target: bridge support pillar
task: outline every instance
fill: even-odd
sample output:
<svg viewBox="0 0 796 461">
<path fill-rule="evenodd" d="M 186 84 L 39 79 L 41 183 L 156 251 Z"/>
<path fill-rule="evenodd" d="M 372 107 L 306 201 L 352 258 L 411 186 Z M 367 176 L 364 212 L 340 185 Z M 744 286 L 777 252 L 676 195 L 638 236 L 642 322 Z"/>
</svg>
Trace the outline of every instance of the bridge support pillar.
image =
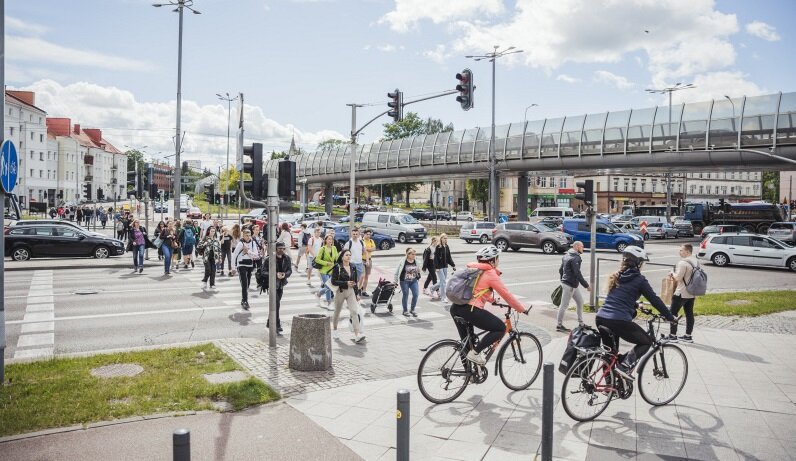
<svg viewBox="0 0 796 461">
<path fill-rule="evenodd" d="M 523 172 L 519 174 L 518 181 L 518 193 L 517 197 L 518 217 L 519 221 L 528 221 L 528 172 Z"/>
<path fill-rule="evenodd" d="M 334 189 L 332 183 L 326 183 L 324 192 L 325 198 L 325 211 L 330 218 L 332 216 L 333 208 L 333 199 Z"/>
<path fill-rule="evenodd" d="M 302 214 L 307 212 L 307 208 L 309 199 L 309 189 L 306 181 L 300 184 L 300 211 Z"/>
</svg>

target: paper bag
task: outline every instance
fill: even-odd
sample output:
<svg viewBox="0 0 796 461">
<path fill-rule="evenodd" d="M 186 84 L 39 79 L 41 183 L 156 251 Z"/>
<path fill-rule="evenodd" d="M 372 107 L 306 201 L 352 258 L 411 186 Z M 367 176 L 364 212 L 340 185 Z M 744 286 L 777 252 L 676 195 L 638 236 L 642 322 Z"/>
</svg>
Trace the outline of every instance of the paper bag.
<svg viewBox="0 0 796 461">
<path fill-rule="evenodd" d="M 671 305 L 672 299 L 676 286 L 676 282 L 674 278 L 668 275 L 663 278 L 661 288 L 660 297 L 666 305 Z"/>
</svg>

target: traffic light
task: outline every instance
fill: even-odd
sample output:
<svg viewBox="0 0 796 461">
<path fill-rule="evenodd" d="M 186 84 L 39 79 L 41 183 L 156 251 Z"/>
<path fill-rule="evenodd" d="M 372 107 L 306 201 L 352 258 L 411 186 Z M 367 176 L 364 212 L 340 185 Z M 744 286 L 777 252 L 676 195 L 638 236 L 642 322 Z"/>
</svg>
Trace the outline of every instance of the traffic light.
<svg viewBox="0 0 796 461">
<path fill-rule="evenodd" d="M 263 146 L 259 143 L 255 143 L 250 146 L 244 146 L 243 151 L 244 158 L 243 169 L 243 173 L 249 173 L 252 179 L 243 181 L 245 191 L 248 191 L 252 199 L 257 200 L 263 200 L 265 193 L 262 188 L 263 186 Z M 246 162 L 246 156 L 251 157 L 251 162 Z"/>
<path fill-rule="evenodd" d="M 182 174 L 186 174 L 190 171 L 189 170 L 188 162 L 183 160 L 181 168 L 181 172 Z"/>
<path fill-rule="evenodd" d="M 580 200 L 585 203 L 589 207 L 593 207 L 593 180 L 577 181 L 575 186 L 580 190 L 575 194 L 575 199 Z"/>
<path fill-rule="evenodd" d="M 288 159 L 284 159 L 278 162 L 278 195 L 287 200 L 291 200 L 295 199 L 296 181 L 296 163 L 293 161 Z"/>
<path fill-rule="evenodd" d="M 87 183 L 83 185 L 83 191 L 84 197 L 86 200 L 90 200 L 92 195 L 91 192 L 91 184 Z"/>
<path fill-rule="evenodd" d="M 150 183 L 149 188 L 150 198 L 157 198 L 159 195 L 159 193 L 157 185 Z"/>
<path fill-rule="evenodd" d="M 460 82 L 456 86 L 456 90 L 459 91 L 459 96 L 456 97 L 457 102 L 459 102 L 463 110 L 468 110 L 474 107 L 474 101 L 473 94 L 475 88 L 473 82 L 473 72 L 469 69 L 466 68 L 456 75 L 456 79 Z"/>
<path fill-rule="evenodd" d="M 136 194 L 136 198 L 141 199 L 143 198 L 144 186 L 144 179 L 142 174 L 138 174 L 136 177 L 136 188 L 135 186 Z"/>
<path fill-rule="evenodd" d="M 104 192 L 102 188 L 98 188 L 97 191 L 97 200 L 99 201 L 103 201 L 104 199 Z"/>
<path fill-rule="evenodd" d="M 211 183 L 210 184 L 206 184 L 204 187 L 205 193 L 206 198 L 209 204 L 215 204 L 215 184 Z"/>
<path fill-rule="evenodd" d="M 136 189 L 137 177 L 137 173 L 136 169 L 132 169 L 134 170 L 128 170 L 127 173 L 127 190 L 132 190 Z"/>
<path fill-rule="evenodd" d="M 391 109 L 387 114 L 388 116 L 393 118 L 394 122 L 400 122 L 403 117 L 403 94 L 400 90 L 396 88 L 393 92 L 386 94 L 392 100 L 386 105 Z"/>
</svg>

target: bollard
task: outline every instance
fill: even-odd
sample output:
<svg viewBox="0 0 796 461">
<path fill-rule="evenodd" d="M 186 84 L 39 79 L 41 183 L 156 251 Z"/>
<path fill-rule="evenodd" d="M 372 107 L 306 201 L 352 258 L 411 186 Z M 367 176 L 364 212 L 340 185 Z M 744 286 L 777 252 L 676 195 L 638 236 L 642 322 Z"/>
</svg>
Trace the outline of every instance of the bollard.
<svg viewBox="0 0 796 461">
<path fill-rule="evenodd" d="M 397 391 L 397 410 L 396 414 L 397 422 L 397 426 L 396 461 L 409 461 L 409 448 L 410 408 L 410 394 L 408 390 L 402 389 Z"/>
<path fill-rule="evenodd" d="M 190 430 L 183 428 L 174 431 L 173 436 L 173 461 L 190 461 L 191 457 L 190 444 Z"/>
<path fill-rule="evenodd" d="M 553 431 L 554 385 L 554 366 L 552 362 L 546 361 L 543 365 L 543 400 L 542 423 L 542 444 L 541 449 L 542 461 L 552 461 Z"/>
</svg>

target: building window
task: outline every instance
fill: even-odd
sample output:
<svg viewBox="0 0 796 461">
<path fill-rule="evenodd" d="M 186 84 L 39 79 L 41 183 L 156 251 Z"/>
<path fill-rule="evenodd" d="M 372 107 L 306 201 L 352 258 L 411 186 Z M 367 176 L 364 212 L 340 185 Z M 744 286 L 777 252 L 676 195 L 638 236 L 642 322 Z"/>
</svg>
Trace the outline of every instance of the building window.
<svg viewBox="0 0 796 461">
<path fill-rule="evenodd" d="M 43 170 L 39 170 L 39 178 L 43 178 Z"/>
<path fill-rule="evenodd" d="M 704 186 L 700 185 L 699 188 L 699 193 L 700 195 L 704 194 Z"/>
<path fill-rule="evenodd" d="M 696 185 L 693 185 L 693 183 L 690 187 L 690 192 L 691 194 L 695 194 L 696 192 Z"/>
<path fill-rule="evenodd" d="M 32 169 L 30 169 L 30 177 L 33 178 L 34 176 L 34 170 Z"/>
<path fill-rule="evenodd" d="M 30 139 L 31 141 L 34 140 L 34 133 L 32 132 L 30 132 Z"/>
<path fill-rule="evenodd" d="M 565 177 L 561 177 L 560 180 L 560 188 L 565 189 L 567 188 L 567 178 Z"/>
<path fill-rule="evenodd" d="M 734 181 L 736 178 L 736 172 L 732 172 L 731 176 L 732 175 L 731 177 Z"/>
<path fill-rule="evenodd" d="M 703 177 L 703 173 L 699 173 L 699 178 L 702 179 Z"/>
<path fill-rule="evenodd" d="M 39 157 L 40 161 L 43 161 L 44 160 L 43 153 L 44 152 L 40 152 L 40 156 Z"/>
<path fill-rule="evenodd" d="M 637 190 L 637 181 L 638 180 L 634 179 L 632 181 L 632 192 L 636 192 Z"/>
<path fill-rule="evenodd" d="M 40 142 L 43 142 L 43 136 L 44 138 L 43 134 L 40 134 Z"/>
<path fill-rule="evenodd" d="M 646 191 L 646 179 L 642 179 L 641 182 L 641 191 L 642 193 Z"/>
<path fill-rule="evenodd" d="M 613 182 L 613 190 L 615 191 L 619 191 L 619 180 L 615 178 Z"/>
<path fill-rule="evenodd" d="M 13 136 L 14 134 L 14 127 L 9 127 L 10 136 Z"/>
<path fill-rule="evenodd" d="M 657 181 L 655 180 L 653 180 L 651 181 L 652 193 L 656 193 L 657 191 Z"/>
<path fill-rule="evenodd" d="M 626 179 L 624 181 L 624 191 L 627 192 L 629 191 L 629 181 L 630 180 Z"/>
</svg>

